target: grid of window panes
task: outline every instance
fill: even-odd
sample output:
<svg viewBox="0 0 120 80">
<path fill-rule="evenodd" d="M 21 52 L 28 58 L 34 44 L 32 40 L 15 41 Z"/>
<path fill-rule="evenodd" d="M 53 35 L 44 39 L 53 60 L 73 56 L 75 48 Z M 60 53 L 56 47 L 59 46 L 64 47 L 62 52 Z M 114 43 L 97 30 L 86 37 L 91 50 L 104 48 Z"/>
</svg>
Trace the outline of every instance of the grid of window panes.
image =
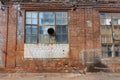
<svg viewBox="0 0 120 80">
<path fill-rule="evenodd" d="M 113 43 L 115 43 L 115 52 L 114 56 L 120 56 L 120 46 L 118 46 L 120 43 L 119 44 L 120 38 L 120 13 L 109 13 L 101 12 L 100 15 L 100 22 L 101 28 L 100 26 L 101 32 L 101 38 L 102 48 L 102 52 L 105 58 L 105 55 L 107 57 L 111 57 L 112 55 L 112 49 L 111 51 Z"/>
<path fill-rule="evenodd" d="M 25 39 L 25 43 L 44 43 L 42 44 L 47 43 L 60 43 L 60 44 L 64 43 L 68 43 L 68 22 L 67 18 L 68 20 L 67 16 L 68 18 L 67 12 L 41 12 L 35 11 L 37 12 L 33 11 L 27 11 L 26 14 L 26 26 L 25 31 L 26 35 Z M 47 31 L 48 31 L 49 27 L 50 28 L 54 29 L 55 33 L 55 35 L 54 36 L 50 36 Z"/>
</svg>

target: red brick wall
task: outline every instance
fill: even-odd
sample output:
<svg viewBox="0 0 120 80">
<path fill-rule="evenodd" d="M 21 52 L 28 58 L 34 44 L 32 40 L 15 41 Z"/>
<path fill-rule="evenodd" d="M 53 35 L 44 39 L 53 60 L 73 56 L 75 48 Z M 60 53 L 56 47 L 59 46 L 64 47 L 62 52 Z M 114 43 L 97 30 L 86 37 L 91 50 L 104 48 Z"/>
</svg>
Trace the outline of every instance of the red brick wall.
<svg viewBox="0 0 120 80">
<path fill-rule="evenodd" d="M 76 11 L 68 10 L 69 16 L 69 25 L 68 32 L 69 36 L 70 54 L 69 52 L 70 57 L 65 59 L 30 59 L 32 60 L 25 59 L 23 58 L 24 52 L 24 19 L 25 5 L 24 8 L 22 11 L 23 14 L 22 17 L 23 20 L 20 21 L 18 25 L 16 24 L 18 23 L 17 20 L 18 19 L 16 16 L 17 14 L 14 8 L 12 7 L 10 7 L 8 12 L 8 14 L 6 10 L 5 17 L 6 20 L 5 21 L 3 25 L 1 22 L 0 29 L 1 32 L 4 37 L 4 44 L 3 48 L 4 52 L 2 53 L 6 53 L 6 55 L 4 54 L 5 59 L 4 63 L 6 64 L 5 68 L 11 68 L 20 67 L 26 70 L 30 71 L 34 71 L 38 70 L 43 71 L 43 70 L 50 71 L 58 71 L 63 70 L 66 68 L 75 66 L 80 68 L 81 70 L 83 67 L 81 63 L 81 56 L 80 52 L 83 50 L 100 48 L 101 47 L 100 38 L 100 26 L 99 11 L 111 11 L 111 9 L 115 12 L 119 10 L 117 8 L 102 8 L 102 6 L 93 8 L 91 7 L 87 7 L 85 8 L 79 7 Z M 21 34 L 20 39 L 18 33 L 20 33 Z M 65 10 L 62 8 L 60 8 L 60 10 Z M 0 14 L 2 14 L 1 10 L 0 9 Z M 40 10 L 43 8 L 39 7 Z M 55 7 L 53 5 L 54 9 L 55 11 Z M 28 10 L 28 5 L 27 8 Z M 38 10 L 38 5 L 37 8 Z M 57 9 L 58 11 L 58 6 Z M 90 21 L 90 26 L 89 24 Z M 31 9 L 33 9 L 32 7 Z M 7 44 L 7 48 L 6 46 Z"/>
<path fill-rule="evenodd" d="M 5 60 L 6 52 L 6 45 L 7 31 L 7 16 L 6 12 L 2 12 L 0 9 L 0 31 L 1 39 L 0 40 L 2 40 L 0 44 L 1 44 L 0 49 L 2 53 L 1 52 L 2 56 L 3 66 L 0 66 L 1 67 L 5 66 L 5 62 L 4 64 Z"/>
</svg>

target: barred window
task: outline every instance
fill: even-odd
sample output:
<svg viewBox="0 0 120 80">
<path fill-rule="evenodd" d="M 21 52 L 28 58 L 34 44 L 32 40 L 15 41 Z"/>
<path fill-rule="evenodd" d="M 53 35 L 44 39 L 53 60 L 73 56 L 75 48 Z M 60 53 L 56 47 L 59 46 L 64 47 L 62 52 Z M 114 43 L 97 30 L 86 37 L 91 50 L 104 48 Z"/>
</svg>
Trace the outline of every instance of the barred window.
<svg viewBox="0 0 120 80">
<path fill-rule="evenodd" d="M 25 43 L 30 43 L 28 44 L 35 43 L 39 43 L 44 44 L 49 43 L 64 44 L 68 43 L 68 16 L 67 12 L 48 12 L 32 11 L 26 11 L 26 20 L 25 35 Z"/>
</svg>

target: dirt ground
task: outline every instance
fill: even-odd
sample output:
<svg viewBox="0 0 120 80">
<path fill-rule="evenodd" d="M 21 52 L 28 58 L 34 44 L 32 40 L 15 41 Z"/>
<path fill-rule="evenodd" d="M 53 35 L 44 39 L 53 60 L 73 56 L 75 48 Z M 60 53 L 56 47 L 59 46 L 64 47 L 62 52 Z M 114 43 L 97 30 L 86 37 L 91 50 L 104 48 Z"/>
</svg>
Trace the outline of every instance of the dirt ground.
<svg viewBox="0 0 120 80">
<path fill-rule="evenodd" d="M 85 74 L 73 73 L 0 73 L 0 80 L 120 80 L 120 73 L 109 73 L 99 72 L 97 73 L 89 73 Z"/>
</svg>

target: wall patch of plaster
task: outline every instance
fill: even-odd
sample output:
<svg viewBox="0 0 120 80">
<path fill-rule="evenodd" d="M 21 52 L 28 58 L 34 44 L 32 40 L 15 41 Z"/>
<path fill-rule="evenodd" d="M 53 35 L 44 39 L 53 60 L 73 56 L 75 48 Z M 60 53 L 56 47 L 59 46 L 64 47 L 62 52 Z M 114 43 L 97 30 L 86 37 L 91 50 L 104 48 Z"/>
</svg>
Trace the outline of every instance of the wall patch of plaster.
<svg viewBox="0 0 120 80">
<path fill-rule="evenodd" d="M 69 45 L 67 44 L 24 44 L 24 58 L 68 58 L 69 56 Z"/>
</svg>

